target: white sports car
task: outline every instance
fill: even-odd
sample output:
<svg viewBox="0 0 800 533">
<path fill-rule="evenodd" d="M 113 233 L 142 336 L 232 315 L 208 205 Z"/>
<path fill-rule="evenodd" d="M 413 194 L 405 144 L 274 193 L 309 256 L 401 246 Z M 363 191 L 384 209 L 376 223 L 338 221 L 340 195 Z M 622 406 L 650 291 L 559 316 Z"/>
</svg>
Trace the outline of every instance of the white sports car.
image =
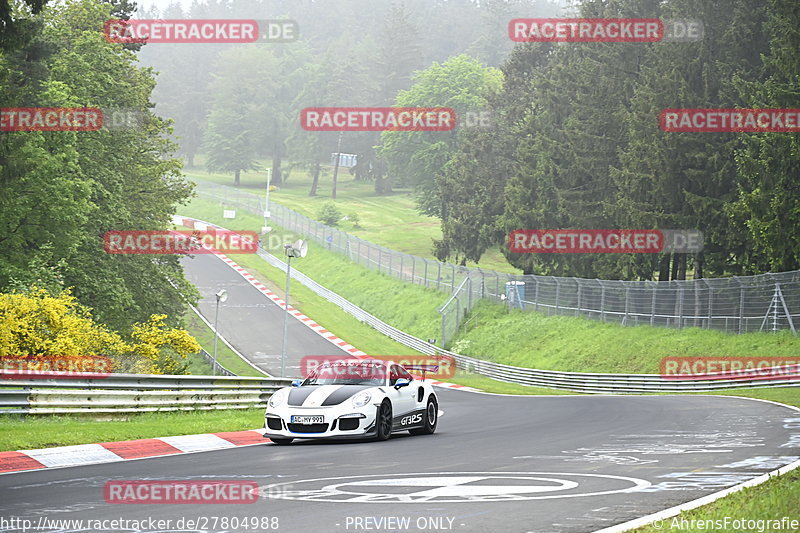
<svg viewBox="0 0 800 533">
<path fill-rule="evenodd" d="M 356 359 L 324 363 L 317 368 L 303 381 L 297 380 L 289 387 L 278 390 L 270 397 L 265 415 L 265 437 L 280 445 L 290 443 L 296 438 L 361 438 L 374 437 L 378 440 L 387 440 L 393 432 L 408 430 L 412 435 L 431 434 L 435 431 L 439 414 L 437 397 L 430 384 L 416 378 L 402 366 L 394 362 Z M 411 370 L 431 370 L 424 368 L 412 368 Z"/>
</svg>

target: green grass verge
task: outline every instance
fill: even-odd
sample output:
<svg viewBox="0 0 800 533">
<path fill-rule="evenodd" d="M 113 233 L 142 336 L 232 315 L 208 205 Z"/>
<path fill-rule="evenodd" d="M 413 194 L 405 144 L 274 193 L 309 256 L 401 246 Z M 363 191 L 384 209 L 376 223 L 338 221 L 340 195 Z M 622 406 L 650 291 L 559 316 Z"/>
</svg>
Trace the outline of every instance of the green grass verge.
<svg viewBox="0 0 800 533">
<path fill-rule="evenodd" d="M 579 317 L 549 316 L 535 312 L 515 310 L 510 312 L 503 306 L 482 300 L 474 309 L 452 348 L 455 351 L 483 359 L 520 366 L 551 370 L 593 372 L 660 373 L 659 363 L 663 357 L 692 356 L 722 357 L 739 355 L 795 358 L 800 351 L 800 338 L 788 332 L 733 335 L 718 331 L 690 328 L 680 330 L 647 326 L 625 327 Z M 311 242 L 307 258 L 293 261 L 293 266 L 334 291 L 390 324 L 423 339 L 441 337 L 441 319 L 437 310 L 448 297 L 445 293 L 406 283 L 362 267 Z M 236 230 L 252 230 L 261 226 L 262 218 L 238 210 L 236 220 L 223 220 L 221 204 L 203 199 L 197 199 L 181 212 Z M 251 256 L 240 255 L 233 258 L 256 269 L 264 262 Z M 271 279 L 281 280 L 276 268 L 273 273 L 264 270 Z M 357 346 L 346 330 L 338 334 Z M 317 315 L 306 313 L 318 320 L 330 319 L 328 314 Z"/>
<path fill-rule="evenodd" d="M 210 411 L 164 412 L 159 413 L 94 415 L 34 416 L 25 417 L 14 415 L 0 417 L 0 451 L 6 451 L 103 442 L 108 442 L 168 436 L 254 429 L 263 427 L 263 409 Z"/>
<path fill-rule="evenodd" d="M 448 297 L 447 293 L 397 281 L 388 276 L 356 265 L 344 257 L 326 250 L 315 243 L 310 243 L 307 257 L 292 261 L 292 268 L 300 271 L 390 324 L 421 338 L 438 338 L 440 334 L 440 316 L 437 310 Z M 370 332 L 388 341 L 392 341 L 351 317 L 347 324 L 364 326 L 355 331 L 334 327 L 333 321 L 340 322 L 347 319 L 335 315 L 349 316 L 334 305 L 327 302 L 319 314 L 307 305 L 317 306 L 306 296 L 310 295 L 317 299 L 315 294 L 298 283 L 291 285 L 292 305 L 296 301 L 300 310 L 355 346 L 370 354 L 391 353 L 408 353 L 408 348 L 396 351 L 384 352 L 380 342 L 377 352 L 363 347 L 360 338 Z M 192 204 L 182 209 L 180 214 L 199 218 L 235 230 L 256 230 L 262 226 L 263 218 L 239 210 L 235 220 L 222 219 L 222 207 L 216 202 L 203 199 L 195 199 Z M 271 289 L 278 294 L 284 294 L 283 280 L 286 275 L 278 269 L 271 267 L 255 255 L 239 254 L 230 257 L 255 275 L 257 271 L 272 281 Z M 282 250 L 272 249 L 273 254 L 283 257 Z M 274 234 L 284 234 L 281 230 L 275 229 Z M 334 309 L 339 313 L 327 312 Z"/>
<path fill-rule="evenodd" d="M 390 195 L 375 195 L 373 182 L 359 182 L 345 169 L 340 169 L 337 181 L 337 196 L 335 203 L 344 215 L 358 214 L 360 224 L 356 227 L 348 221 L 342 221 L 338 228 L 353 235 L 388 248 L 434 260 L 432 253 L 433 241 L 443 238 L 439 219 L 420 214 L 416 208 L 414 196 L 411 190 L 398 188 Z M 321 206 L 330 200 L 333 168 L 325 166 L 323 170 L 316 196 L 308 197 L 312 179 L 307 171 L 295 168 L 287 181 L 270 194 L 270 201 L 290 208 L 312 219 L 316 219 Z M 481 259 L 480 264 L 469 262 L 468 265 L 509 273 L 522 273 L 518 269 L 509 264 L 498 247 L 488 250 Z M 263 198 L 265 191 L 267 175 L 266 170 L 242 173 L 239 190 Z M 199 167 L 184 170 L 187 177 L 193 180 L 210 182 L 233 187 L 233 174 L 210 173 Z M 259 167 L 265 169 L 268 162 L 264 162 Z M 404 231 L 394 231 L 401 226 Z"/>
<path fill-rule="evenodd" d="M 747 488 L 704 506 L 635 530 L 641 533 L 660 533 L 673 531 L 683 533 L 707 533 L 713 531 L 754 531 L 762 532 L 797 531 L 797 528 L 768 527 L 767 522 L 753 527 L 736 528 L 731 524 L 725 525 L 726 517 L 730 520 L 742 519 L 749 520 L 780 520 L 784 517 L 800 522 L 800 468 L 754 487 Z"/>
</svg>

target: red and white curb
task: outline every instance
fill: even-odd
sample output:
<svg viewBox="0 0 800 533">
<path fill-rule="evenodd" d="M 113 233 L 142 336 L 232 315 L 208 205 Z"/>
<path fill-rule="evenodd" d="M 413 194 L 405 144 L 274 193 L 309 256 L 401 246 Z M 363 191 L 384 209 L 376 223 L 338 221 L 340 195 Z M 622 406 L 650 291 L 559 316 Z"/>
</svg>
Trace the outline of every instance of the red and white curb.
<svg viewBox="0 0 800 533">
<path fill-rule="evenodd" d="M 371 356 L 349 344 L 290 305 L 288 305 L 288 313 L 334 345 L 356 358 L 367 358 Z M 249 283 L 281 308 L 285 308 L 287 302 L 271 291 L 246 270 L 224 254 L 211 250 L 213 254 L 219 258 L 243 277 Z M 194 229 L 206 230 L 210 226 L 224 231 L 222 227 L 188 217 L 175 217 L 174 223 Z M 472 392 L 476 392 L 480 389 L 451 383 L 428 380 L 434 386 Z M 195 227 L 196 222 L 200 227 Z"/>
<path fill-rule="evenodd" d="M 76 445 L 32 450 L 24 450 L 0 452 L 0 474 L 52 468 L 70 467 L 173 455 L 177 454 L 210 451 L 269 443 L 269 439 L 263 438 L 263 429 L 155 438 L 93 444 Z"/>
</svg>

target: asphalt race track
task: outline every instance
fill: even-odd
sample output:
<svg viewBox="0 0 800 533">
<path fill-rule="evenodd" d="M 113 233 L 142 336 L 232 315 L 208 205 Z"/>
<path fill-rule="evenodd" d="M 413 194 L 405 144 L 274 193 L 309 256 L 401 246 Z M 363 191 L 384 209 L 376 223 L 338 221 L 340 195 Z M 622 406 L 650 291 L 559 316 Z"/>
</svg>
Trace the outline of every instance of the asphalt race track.
<svg viewBox="0 0 800 533">
<path fill-rule="evenodd" d="M 222 260 L 211 254 L 200 254 L 182 260 L 187 279 L 198 288 L 202 296 L 197 308 L 213 326 L 216 302 L 215 294 L 221 289 L 226 289 L 228 293 L 227 301 L 220 304 L 218 330 L 239 352 L 247 355 L 254 364 L 271 375 L 279 376 L 281 364 L 280 358 L 283 330 L 284 310 L 262 294 Z M 286 369 L 286 376 L 300 377 L 300 359 L 307 355 L 347 355 L 341 350 L 290 315 L 288 322 L 288 335 Z"/>
<path fill-rule="evenodd" d="M 444 413 L 433 436 L 396 435 L 386 442 L 331 442 L 297 441 L 290 446 L 260 445 L 140 460 L 0 475 L 0 516 L 24 518 L 46 527 L 36 531 L 282 531 L 287 532 L 412 531 L 501 532 L 590 532 L 614 525 L 719 491 L 795 461 L 800 455 L 800 412 L 769 402 L 709 396 L 600 396 L 507 397 L 439 389 L 440 407 Z M 280 342 L 280 324 L 261 295 L 250 296 L 244 280 L 226 276 L 227 266 L 207 255 L 188 267 L 188 274 L 207 295 L 224 286 L 231 293 L 220 328 L 244 352 L 266 339 Z M 103 499 L 106 482 L 125 480 L 232 480 L 257 482 L 260 498 L 252 504 L 109 504 Z M 291 352 L 294 358 L 323 349 L 311 336 L 316 334 L 295 321 Z M 172 520 L 155 526 L 87 527 L 87 520 Z M 54 520 L 84 520 L 83 524 L 55 525 Z M 250 519 L 271 527 L 241 527 Z M 187 528 L 186 520 L 201 521 Z M 235 306 L 238 321 L 231 320 Z"/>
</svg>

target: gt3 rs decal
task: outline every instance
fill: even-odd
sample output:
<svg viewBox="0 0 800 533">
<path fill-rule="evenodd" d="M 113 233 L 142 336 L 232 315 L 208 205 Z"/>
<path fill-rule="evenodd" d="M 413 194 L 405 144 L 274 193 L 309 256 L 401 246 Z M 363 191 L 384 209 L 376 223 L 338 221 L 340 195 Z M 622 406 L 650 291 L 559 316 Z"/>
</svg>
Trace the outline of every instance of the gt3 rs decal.
<svg viewBox="0 0 800 533">
<path fill-rule="evenodd" d="M 408 429 L 423 426 L 424 424 L 424 409 L 419 409 L 393 418 L 393 430 Z"/>
</svg>

